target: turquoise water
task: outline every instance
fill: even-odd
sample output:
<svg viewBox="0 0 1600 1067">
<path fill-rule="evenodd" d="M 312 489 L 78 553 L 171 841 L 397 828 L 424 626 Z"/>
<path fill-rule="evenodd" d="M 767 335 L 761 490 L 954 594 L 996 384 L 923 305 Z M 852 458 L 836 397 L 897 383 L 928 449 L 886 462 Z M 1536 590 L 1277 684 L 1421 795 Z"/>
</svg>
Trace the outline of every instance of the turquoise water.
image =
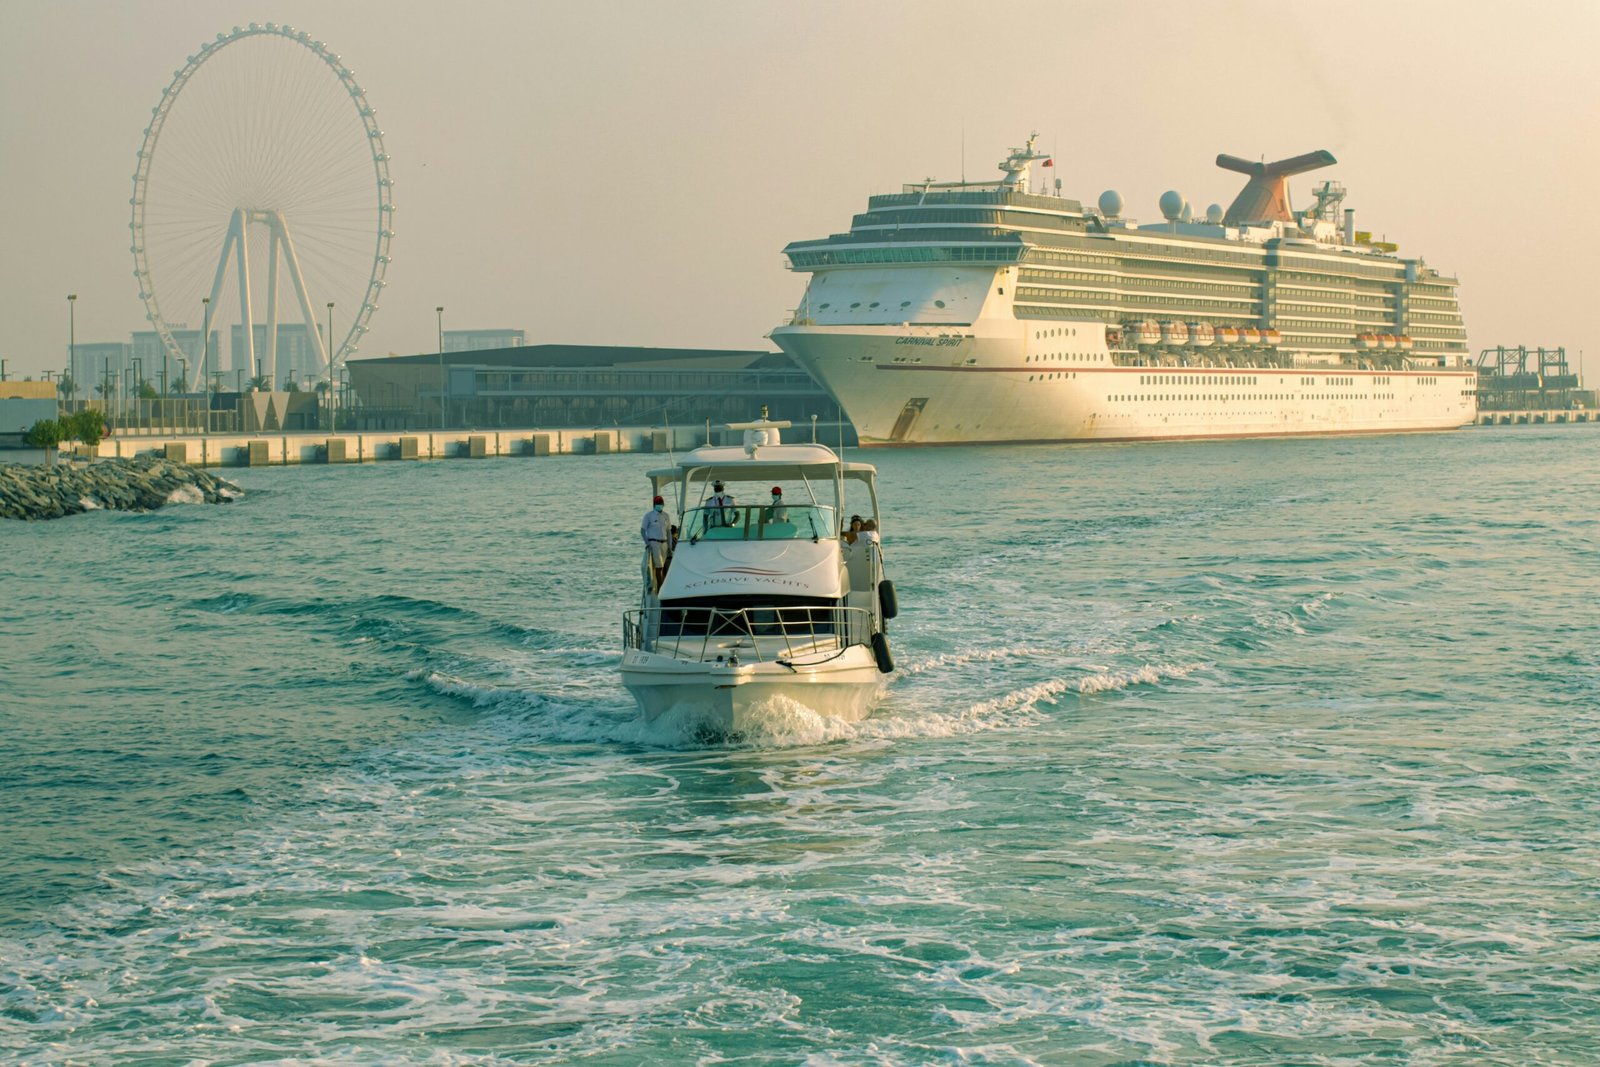
<svg viewBox="0 0 1600 1067">
<path fill-rule="evenodd" d="M 738 743 L 710 744 L 644 729 L 615 678 L 620 612 L 634 603 L 647 456 L 241 471 L 242 503 L 0 526 L 0 730 L 0 1057 L 24 1063 L 969 1064 L 1511 1064 L 1600 1063 L 1600 432 L 1574 427 L 1367 439 L 880 451 L 888 560 L 900 590 L 896 673 L 874 718 L 846 727 L 788 712 Z"/>
</svg>

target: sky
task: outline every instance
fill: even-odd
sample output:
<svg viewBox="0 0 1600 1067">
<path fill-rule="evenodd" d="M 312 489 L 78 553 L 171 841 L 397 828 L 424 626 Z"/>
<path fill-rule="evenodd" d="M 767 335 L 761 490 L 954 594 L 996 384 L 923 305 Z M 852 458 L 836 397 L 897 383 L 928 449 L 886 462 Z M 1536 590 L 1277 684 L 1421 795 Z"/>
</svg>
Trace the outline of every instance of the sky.
<svg viewBox="0 0 1600 1067">
<path fill-rule="evenodd" d="M 36 374 L 65 365 L 72 291 L 78 341 L 120 340 L 147 326 L 129 248 L 129 201 L 137 150 L 163 88 L 198 46 L 236 25 L 272 21 L 303 27 L 341 55 L 380 114 L 397 204 L 387 287 L 359 355 L 435 351 L 438 305 L 448 329 L 522 327 L 529 341 L 755 349 L 798 302 L 806 279 L 785 269 L 785 243 L 844 230 L 869 195 L 922 179 L 990 178 L 1008 149 L 1036 129 L 1067 195 L 1088 203 L 1115 187 L 1133 216 L 1156 221 L 1160 192 L 1176 188 L 1198 207 L 1231 201 L 1243 179 L 1213 165 L 1218 152 L 1271 160 L 1325 147 L 1339 165 L 1291 181 L 1296 208 L 1308 206 L 1313 180 L 1342 180 L 1359 224 L 1459 280 L 1470 345 L 1563 345 L 1600 377 L 1598 172 L 1600 3 L 1348 0 L 1334 6 L 1254 0 L 984 4 L 975 0 L 614 3 L 467 2 L 449 6 L 405 0 L 278 3 L 0 0 L 0 351 L 11 374 Z"/>
</svg>

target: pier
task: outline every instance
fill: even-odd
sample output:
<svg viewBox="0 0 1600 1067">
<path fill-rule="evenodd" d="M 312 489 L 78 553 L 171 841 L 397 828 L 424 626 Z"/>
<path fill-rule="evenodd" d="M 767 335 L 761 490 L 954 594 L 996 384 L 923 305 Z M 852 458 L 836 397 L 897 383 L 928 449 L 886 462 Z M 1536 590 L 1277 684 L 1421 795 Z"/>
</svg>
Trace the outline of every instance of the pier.
<svg viewBox="0 0 1600 1067">
<path fill-rule="evenodd" d="M 1529 409 L 1525 410 L 1509 410 L 1479 411 L 1476 422 L 1478 426 L 1539 425 L 1600 422 L 1600 411 L 1585 409 Z"/>
<path fill-rule="evenodd" d="M 72 454 L 79 459 L 158 457 L 203 467 L 260 467 L 293 465 L 577 455 L 603 455 L 632 452 L 665 453 L 690 449 L 708 443 L 731 443 L 739 435 L 702 425 L 682 427 L 615 427 L 606 429 L 474 430 L 323 432 L 232 434 L 114 435 L 93 446 L 76 445 Z M 842 428 L 836 423 L 816 423 L 817 440 L 837 445 Z M 852 427 L 842 426 L 846 446 L 856 444 Z M 797 426 L 793 434 L 810 433 L 810 428 Z"/>
</svg>

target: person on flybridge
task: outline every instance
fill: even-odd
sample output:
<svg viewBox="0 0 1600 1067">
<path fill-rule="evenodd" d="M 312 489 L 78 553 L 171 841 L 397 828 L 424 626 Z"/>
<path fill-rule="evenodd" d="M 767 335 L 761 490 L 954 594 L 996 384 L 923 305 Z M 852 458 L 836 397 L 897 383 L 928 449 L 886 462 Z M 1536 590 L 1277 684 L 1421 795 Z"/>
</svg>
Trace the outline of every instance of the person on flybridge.
<svg viewBox="0 0 1600 1067">
<path fill-rule="evenodd" d="M 767 515 L 767 522 L 787 522 L 789 518 L 788 508 L 784 504 L 781 486 L 774 486 L 771 490 L 771 503 Z"/>
<path fill-rule="evenodd" d="M 664 510 L 664 497 L 658 495 L 653 498 L 652 508 L 644 514 L 641 524 L 641 536 L 645 544 L 646 558 L 651 571 L 652 589 L 659 590 L 666 570 L 671 534 L 670 518 Z"/>
<path fill-rule="evenodd" d="M 706 525 L 710 527 L 719 527 L 731 525 L 734 517 L 730 510 L 737 505 L 733 495 L 725 491 L 723 481 L 719 479 L 713 482 L 714 493 L 705 504 L 708 509 Z"/>
</svg>

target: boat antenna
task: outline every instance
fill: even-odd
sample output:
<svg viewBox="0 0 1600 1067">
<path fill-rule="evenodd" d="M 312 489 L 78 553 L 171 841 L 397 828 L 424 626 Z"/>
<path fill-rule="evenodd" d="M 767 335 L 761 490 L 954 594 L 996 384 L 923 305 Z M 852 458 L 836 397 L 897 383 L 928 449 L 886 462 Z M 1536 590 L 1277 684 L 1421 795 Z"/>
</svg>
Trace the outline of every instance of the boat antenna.
<svg viewBox="0 0 1600 1067">
<path fill-rule="evenodd" d="M 674 436 L 670 422 L 670 414 L 667 409 L 663 405 L 663 420 L 666 434 L 670 465 L 676 466 L 674 446 Z"/>
</svg>

